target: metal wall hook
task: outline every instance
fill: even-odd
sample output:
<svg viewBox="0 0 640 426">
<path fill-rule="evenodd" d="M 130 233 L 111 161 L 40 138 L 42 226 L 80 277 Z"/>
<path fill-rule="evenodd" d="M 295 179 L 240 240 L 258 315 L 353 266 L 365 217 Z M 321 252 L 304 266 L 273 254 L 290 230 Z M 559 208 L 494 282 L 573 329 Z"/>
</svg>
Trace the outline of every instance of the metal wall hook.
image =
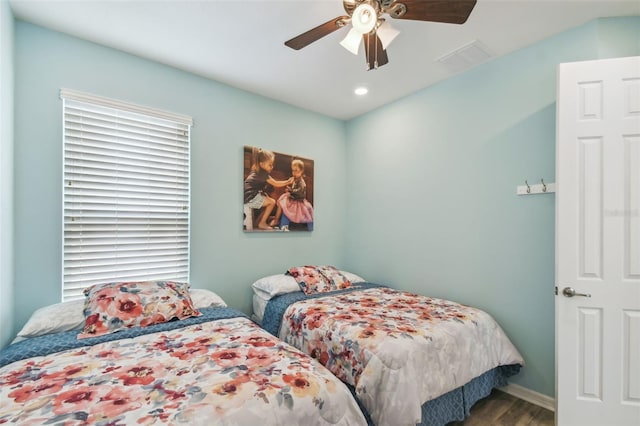
<svg viewBox="0 0 640 426">
<path fill-rule="evenodd" d="M 545 183 L 544 179 L 540 179 L 540 183 L 530 185 L 527 180 L 524 181 L 526 185 L 521 185 L 516 187 L 516 195 L 548 194 L 556 192 L 556 183 Z"/>
</svg>

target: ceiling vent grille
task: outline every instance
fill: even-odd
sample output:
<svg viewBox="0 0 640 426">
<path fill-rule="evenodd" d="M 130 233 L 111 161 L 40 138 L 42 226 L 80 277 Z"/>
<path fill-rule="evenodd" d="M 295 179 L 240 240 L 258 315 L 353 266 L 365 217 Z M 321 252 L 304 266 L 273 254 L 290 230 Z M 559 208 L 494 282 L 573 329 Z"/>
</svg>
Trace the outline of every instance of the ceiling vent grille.
<svg viewBox="0 0 640 426">
<path fill-rule="evenodd" d="M 493 56 L 483 44 L 477 40 L 471 42 L 444 55 L 437 59 L 437 61 L 445 65 L 451 72 L 458 72 L 469 69 L 488 60 Z"/>
</svg>

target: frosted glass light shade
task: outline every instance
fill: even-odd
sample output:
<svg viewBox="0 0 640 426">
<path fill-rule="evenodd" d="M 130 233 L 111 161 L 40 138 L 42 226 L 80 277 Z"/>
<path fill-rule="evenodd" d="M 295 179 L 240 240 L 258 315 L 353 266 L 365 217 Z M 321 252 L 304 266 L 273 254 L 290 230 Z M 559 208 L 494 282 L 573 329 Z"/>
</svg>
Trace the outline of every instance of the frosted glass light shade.
<svg viewBox="0 0 640 426">
<path fill-rule="evenodd" d="M 394 28 L 385 20 L 378 28 L 376 31 L 379 38 L 381 42 L 383 49 L 387 50 L 386 49 L 388 45 L 392 42 L 399 33 L 399 31 Z"/>
<path fill-rule="evenodd" d="M 361 34 L 365 34 L 368 33 L 373 29 L 377 22 L 377 14 L 375 10 L 371 5 L 367 4 L 362 4 L 357 7 L 353 13 L 352 18 L 352 24 L 353 28 Z"/>
<path fill-rule="evenodd" d="M 355 28 L 351 28 L 346 37 L 340 42 L 341 45 L 355 55 L 357 55 L 362 39 L 362 35 Z"/>
</svg>

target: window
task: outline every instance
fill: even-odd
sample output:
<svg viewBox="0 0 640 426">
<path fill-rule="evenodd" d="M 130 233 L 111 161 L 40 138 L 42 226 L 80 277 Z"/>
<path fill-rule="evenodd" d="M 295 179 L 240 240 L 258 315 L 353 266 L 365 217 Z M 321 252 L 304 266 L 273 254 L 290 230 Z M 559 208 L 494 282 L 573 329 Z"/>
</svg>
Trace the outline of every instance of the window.
<svg viewBox="0 0 640 426">
<path fill-rule="evenodd" d="M 63 191 L 63 301 L 82 297 L 84 288 L 102 282 L 164 279 L 187 282 L 189 270 L 189 159 L 191 118 L 66 89 L 62 89 L 63 111 L 64 174 Z"/>
</svg>

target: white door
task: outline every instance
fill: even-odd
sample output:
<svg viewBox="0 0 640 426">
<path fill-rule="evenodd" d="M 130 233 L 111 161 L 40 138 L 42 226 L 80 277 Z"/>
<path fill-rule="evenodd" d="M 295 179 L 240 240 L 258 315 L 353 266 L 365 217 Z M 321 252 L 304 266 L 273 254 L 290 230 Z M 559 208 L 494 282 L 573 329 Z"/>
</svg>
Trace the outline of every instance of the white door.
<svg viewBox="0 0 640 426">
<path fill-rule="evenodd" d="M 556 360 L 557 404 L 556 421 L 559 426 L 640 426 L 640 57 L 562 64 L 559 69 L 557 115 L 556 192 Z"/>
</svg>

